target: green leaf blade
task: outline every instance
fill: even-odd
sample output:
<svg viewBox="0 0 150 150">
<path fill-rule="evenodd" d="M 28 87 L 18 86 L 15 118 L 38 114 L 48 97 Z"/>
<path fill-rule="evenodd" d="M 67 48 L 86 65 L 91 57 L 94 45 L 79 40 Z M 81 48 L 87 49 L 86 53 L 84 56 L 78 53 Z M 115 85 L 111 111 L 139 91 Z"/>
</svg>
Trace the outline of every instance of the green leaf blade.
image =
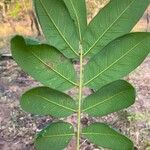
<svg viewBox="0 0 150 150">
<path fill-rule="evenodd" d="M 109 44 L 100 52 L 88 62 L 88 63 L 85 67 L 85 83 L 84 85 L 94 89 L 96 90 L 109 83 L 119 79 L 127 75 L 128 74 L 141 64 L 150 51 L 149 40 L 150 42 L 150 33 L 130 33 L 113 41 Z"/>
<path fill-rule="evenodd" d="M 83 47 L 85 51 L 85 55 L 89 57 L 92 56 L 101 50 L 110 42 L 118 37 L 122 36 L 130 32 L 137 22 L 142 16 L 145 10 L 148 6 L 150 2 L 149 0 L 144 0 L 141 4 L 141 0 L 121 0 L 123 1 L 117 0 L 112 0 L 114 1 L 110 1 L 108 5 L 103 8 L 98 14 L 91 22 L 88 27 L 84 36 L 84 38 Z"/>
<path fill-rule="evenodd" d="M 91 95 L 84 99 L 83 104 L 82 103 L 83 109 L 82 107 L 83 112 L 87 113 L 92 116 L 103 116 L 113 112 L 116 112 L 120 110 L 128 107 L 134 103 L 135 101 L 135 91 L 133 87 L 128 83 L 127 82 L 122 80 L 118 80 L 103 87 L 95 93 Z"/>
<path fill-rule="evenodd" d="M 86 31 L 87 25 L 87 20 L 86 9 L 86 5 L 85 0 L 63 0 L 67 7 L 69 11 L 71 16 L 75 22 L 76 26 L 77 26 L 80 39 L 81 40 L 83 36 L 85 29 Z"/>
<path fill-rule="evenodd" d="M 68 123 L 58 122 L 59 123 L 54 123 L 50 125 L 46 128 L 40 133 L 39 134 L 36 140 L 35 145 L 37 149 L 38 150 L 61 150 L 65 148 L 67 146 L 74 134 L 73 126 L 72 125 Z"/>
<path fill-rule="evenodd" d="M 95 144 L 98 144 L 96 145 L 101 146 L 105 148 L 111 148 L 113 150 L 120 150 L 121 147 L 121 150 L 133 150 L 133 144 L 131 140 L 112 129 L 107 125 L 100 123 L 95 123 L 93 124 L 88 127 L 83 129 L 83 135 L 84 137 L 89 139 L 89 140 Z"/>
<path fill-rule="evenodd" d="M 11 42 L 11 46 L 12 54 L 15 60 L 22 68 L 22 69 L 28 73 L 34 78 L 39 81 L 46 86 L 55 89 L 62 91 L 64 91 L 76 85 L 76 74 L 72 64 L 70 60 L 69 60 L 62 54 L 57 50 L 49 45 L 43 44 L 36 45 L 30 44 L 32 41 L 23 39 L 21 36 L 17 36 L 13 38 Z"/>
<path fill-rule="evenodd" d="M 55 90 L 51 89 L 47 87 L 39 87 L 30 90 L 23 94 L 20 102 L 22 109 L 26 111 L 27 112 L 37 115 L 51 115 L 55 117 L 66 117 L 76 112 L 76 104 L 74 100 L 69 96 L 65 94 Z"/>
<path fill-rule="evenodd" d="M 47 40 L 49 44 L 55 47 L 59 50 L 66 56 L 70 58 L 74 58 L 78 56 L 79 42 L 79 38 L 72 18 L 71 18 L 69 13 L 65 5 L 62 0 L 34 0 L 34 4 L 37 16 L 40 23 L 42 29 Z"/>
</svg>

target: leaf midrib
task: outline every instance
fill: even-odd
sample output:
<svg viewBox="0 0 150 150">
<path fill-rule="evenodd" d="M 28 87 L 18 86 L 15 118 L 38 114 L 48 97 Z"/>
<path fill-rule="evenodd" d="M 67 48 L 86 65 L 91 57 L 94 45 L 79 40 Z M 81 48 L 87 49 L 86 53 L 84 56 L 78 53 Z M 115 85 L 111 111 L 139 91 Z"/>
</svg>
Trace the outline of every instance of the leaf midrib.
<svg viewBox="0 0 150 150">
<path fill-rule="evenodd" d="M 32 55 L 36 58 L 43 64 L 47 67 L 54 71 L 54 72 L 67 81 L 76 86 L 78 86 L 76 83 L 71 80 L 70 80 L 59 72 L 50 66 L 45 62 L 43 61 L 45 60 L 43 60 L 36 55 L 35 53 L 31 52 Z"/>
<path fill-rule="evenodd" d="M 83 88 L 83 52 L 82 45 L 78 46 L 80 47 L 80 64 L 79 79 L 79 88 L 78 86 L 79 90 L 79 91 L 78 95 L 79 93 L 78 106 L 77 121 L 77 150 L 80 150 L 80 145 L 81 131 L 82 133 L 81 128 L 81 115 L 82 107 L 81 109 L 83 94 L 82 92 Z"/>
<path fill-rule="evenodd" d="M 79 17 L 77 13 L 73 3 L 72 0 L 69 0 L 75 13 L 76 18 L 78 26 L 78 29 L 80 41 L 82 41 L 81 31 L 80 24 Z"/>
<path fill-rule="evenodd" d="M 97 106 L 102 104 L 106 102 L 111 100 L 112 98 L 116 97 L 121 94 L 129 90 L 127 89 L 125 90 L 120 92 L 102 101 L 97 103 L 96 104 L 89 107 L 83 110 L 83 112 L 84 112 L 95 107 L 97 107 Z M 85 98 L 85 100 L 86 100 L 86 99 Z"/>
<path fill-rule="evenodd" d="M 73 52 L 78 56 L 79 56 L 79 55 L 69 43 L 65 37 L 64 37 L 62 33 L 57 26 L 52 18 L 48 12 L 46 8 L 42 2 L 41 0 L 38 1 L 42 4 L 41 5 L 43 8 L 45 12 L 48 17 L 52 22 L 58 32 L 63 39 Z"/>
<path fill-rule="evenodd" d="M 112 134 L 105 134 L 92 132 L 87 132 L 85 133 L 81 133 L 84 135 L 95 135 L 108 136 L 113 136 L 118 137 L 118 135 Z"/>
<path fill-rule="evenodd" d="M 73 133 L 71 134 L 61 134 L 48 136 L 43 136 L 44 138 L 48 138 L 61 137 L 72 136 L 76 135 Z"/>
<path fill-rule="evenodd" d="M 140 45 L 143 41 L 144 40 L 141 41 L 132 48 L 119 58 L 107 67 L 95 76 L 84 84 L 84 86 L 85 86 L 94 80 L 105 72 L 113 66 L 127 55 L 133 50 Z"/>
<path fill-rule="evenodd" d="M 50 100 L 47 98 L 36 94 L 32 94 L 32 96 L 40 97 L 41 98 L 47 101 L 48 102 L 58 106 L 66 109 L 67 110 L 69 110 L 73 112 L 76 112 L 76 110 L 62 105 Z"/>
<path fill-rule="evenodd" d="M 104 32 L 95 42 L 89 49 L 90 50 L 86 50 L 88 51 L 84 53 L 84 56 L 88 54 L 96 45 L 99 41 L 99 39 L 100 41 L 107 32 L 108 31 L 109 31 L 114 24 L 119 20 L 130 7 L 136 0 L 133 0 L 126 8 L 117 18 L 117 20 L 116 18 L 114 22 L 112 22 L 112 23 Z"/>
</svg>

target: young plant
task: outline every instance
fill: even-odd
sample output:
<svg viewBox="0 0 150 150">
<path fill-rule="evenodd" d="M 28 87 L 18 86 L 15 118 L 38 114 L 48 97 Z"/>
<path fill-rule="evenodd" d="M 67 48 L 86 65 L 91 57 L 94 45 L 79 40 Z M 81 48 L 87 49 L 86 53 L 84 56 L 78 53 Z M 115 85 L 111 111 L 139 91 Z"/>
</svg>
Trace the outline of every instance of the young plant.
<svg viewBox="0 0 150 150">
<path fill-rule="evenodd" d="M 44 34 L 47 40 L 47 44 L 42 44 L 36 41 L 18 36 L 16 36 L 12 39 L 11 44 L 12 54 L 18 64 L 28 73 L 37 80 L 41 82 L 44 86 L 35 88 L 28 91 L 21 97 L 21 105 L 24 110 L 30 113 L 40 115 L 51 115 L 58 118 L 67 117 L 77 112 L 77 128 L 75 128 L 69 123 L 60 121 L 51 124 L 38 134 L 35 143 L 37 150 L 61 150 L 65 148 L 73 136 L 76 137 L 77 144 L 75 149 L 80 150 L 80 141 L 81 137 L 86 138 L 99 146 L 116 150 L 133 150 L 133 143 L 126 137 L 114 130 L 104 123 L 94 123 L 89 125 L 88 127 L 82 128 L 81 121 L 81 114 L 87 114 L 91 116 L 103 116 L 113 112 L 115 112 L 128 107 L 134 103 L 135 99 L 135 89 L 128 83 L 120 79 L 127 75 L 141 64 L 150 51 L 150 33 L 129 33 L 134 26 L 141 17 L 147 7 L 150 3 L 150 0 L 111 0 L 96 16 L 87 26 L 87 21 L 85 0 L 34 0 L 33 2 L 38 19 Z M 64 93 L 68 90 L 75 87 L 78 91 L 78 98 L 72 97 Z M 82 90 L 86 87 L 93 89 L 94 92 L 89 96 L 85 97 Z M 73 66 L 73 59 L 79 62 L 80 68 L 79 75 L 75 70 Z"/>
</svg>

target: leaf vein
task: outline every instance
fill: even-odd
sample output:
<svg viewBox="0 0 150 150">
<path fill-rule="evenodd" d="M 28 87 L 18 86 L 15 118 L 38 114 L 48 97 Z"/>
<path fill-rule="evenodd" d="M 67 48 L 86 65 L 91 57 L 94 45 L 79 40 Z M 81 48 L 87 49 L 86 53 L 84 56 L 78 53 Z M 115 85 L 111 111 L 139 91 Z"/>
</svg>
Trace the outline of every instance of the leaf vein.
<svg viewBox="0 0 150 150">
<path fill-rule="evenodd" d="M 50 103 L 54 104 L 58 106 L 66 109 L 71 111 L 76 112 L 76 110 L 65 106 L 59 104 L 48 99 L 42 96 L 38 95 L 34 95 L 34 96 L 39 97 L 49 102 Z M 32 93 L 32 95 L 33 95 L 33 94 Z"/>
<path fill-rule="evenodd" d="M 77 14 L 76 10 L 72 1 L 73 0 L 70 0 L 70 2 L 75 13 L 76 19 L 77 19 L 78 29 L 80 40 L 81 41 L 82 40 L 81 31 L 79 18 Z"/>
<path fill-rule="evenodd" d="M 97 103 L 96 104 L 89 107 L 83 110 L 83 112 L 93 108 L 104 103 L 105 102 L 106 102 L 119 95 L 125 92 L 126 91 L 128 90 L 124 90 L 124 91 L 118 93 L 106 99 L 101 102 Z"/>
<path fill-rule="evenodd" d="M 76 86 L 78 86 L 76 83 L 70 80 L 59 72 L 47 64 L 40 58 L 35 54 L 36 53 L 31 52 L 37 59 L 47 67 L 54 71 L 54 72 L 63 78 L 67 81 Z"/>
<path fill-rule="evenodd" d="M 81 133 L 84 135 L 97 135 L 110 136 L 118 136 L 114 134 L 108 134 L 96 133 L 91 132 L 89 133 Z"/>
<path fill-rule="evenodd" d="M 64 37 L 62 33 L 57 26 L 54 21 L 49 14 L 47 10 L 41 0 L 39 0 L 41 4 L 42 8 L 43 7 L 46 14 L 50 20 L 51 20 L 55 27 L 58 32 L 63 39 L 73 52 L 78 56 L 79 56 L 79 55 L 69 43 L 65 37 Z"/>
<path fill-rule="evenodd" d="M 128 52 L 129 53 L 133 50 L 143 42 L 143 40 L 141 41 L 132 48 L 119 58 L 110 65 L 104 69 L 104 70 L 99 73 L 94 77 L 85 83 L 84 86 L 85 86 L 91 82 L 99 76 L 103 74 L 103 73 L 109 69 L 119 61 L 125 57 L 127 54 L 128 56 Z"/>
<path fill-rule="evenodd" d="M 114 22 L 107 28 L 104 32 L 95 42 L 89 49 L 88 51 L 84 53 L 84 56 L 88 54 L 96 45 L 99 41 L 99 40 L 103 38 L 103 37 L 107 32 L 108 31 L 109 31 L 114 24 L 121 18 L 122 15 L 123 17 L 124 13 L 129 9 L 127 8 L 131 8 L 129 7 L 137 0 L 133 0 L 126 8 L 121 14 L 120 12 L 120 14 Z"/>
<path fill-rule="evenodd" d="M 42 137 L 47 138 L 59 137 L 72 136 L 76 135 L 74 134 L 59 134 L 57 135 L 45 136 Z"/>
</svg>

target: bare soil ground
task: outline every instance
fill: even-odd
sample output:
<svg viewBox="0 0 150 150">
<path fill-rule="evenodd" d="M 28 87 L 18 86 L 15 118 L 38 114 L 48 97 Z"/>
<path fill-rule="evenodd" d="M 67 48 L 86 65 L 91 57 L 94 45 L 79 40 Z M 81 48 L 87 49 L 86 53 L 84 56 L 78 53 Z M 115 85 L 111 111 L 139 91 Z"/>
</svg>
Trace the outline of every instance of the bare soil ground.
<svg viewBox="0 0 150 150">
<path fill-rule="evenodd" d="M 5 60 L 0 60 L 0 150 L 35 150 L 33 143 L 34 139 L 35 133 L 39 132 L 43 127 L 55 120 L 56 119 L 50 116 L 42 117 L 29 114 L 24 112 L 20 107 L 19 103 L 19 99 L 23 92 L 32 87 L 38 86 L 40 84 L 22 71 L 20 67 L 11 59 L 7 59 Z M 136 87 L 137 93 L 136 103 L 131 107 L 125 110 L 100 118 L 90 118 L 87 116 L 82 119 L 83 126 L 93 122 L 99 122 L 101 121 L 106 122 L 113 127 L 120 130 L 123 133 L 130 137 L 134 142 L 136 150 L 150 150 L 150 91 L 150 57 L 146 57 L 148 58 L 143 62 L 141 66 L 137 68 L 134 72 L 129 75 L 126 79 Z M 9 23 L 0 23 L 0 35 L 5 35 L 2 37 L 0 37 L 0 53 L 10 53 L 8 36 L 10 37 L 15 33 Z M 31 33 L 30 24 L 29 18 L 26 19 L 20 22 L 16 22 L 15 28 L 16 32 L 20 34 L 23 33 L 27 36 L 34 36 L 35 38 L 35 33 Z M 104 6 L 97 0 L 88 0 L 88 21 L 95 16 L 97 11 Z M 150 9 L 150 7 L 134 29 L 134 31 L 150 31 L 150 26 L 147 19 L 147 13 Z M 98 150 L 98 148 L 87 140 L 83 139 L 80 147 L 84 150 Z M 74 146 L 75 140 L 73 139 L 68 148 L 68 150 L 75 150 Z"/>
</svg>

